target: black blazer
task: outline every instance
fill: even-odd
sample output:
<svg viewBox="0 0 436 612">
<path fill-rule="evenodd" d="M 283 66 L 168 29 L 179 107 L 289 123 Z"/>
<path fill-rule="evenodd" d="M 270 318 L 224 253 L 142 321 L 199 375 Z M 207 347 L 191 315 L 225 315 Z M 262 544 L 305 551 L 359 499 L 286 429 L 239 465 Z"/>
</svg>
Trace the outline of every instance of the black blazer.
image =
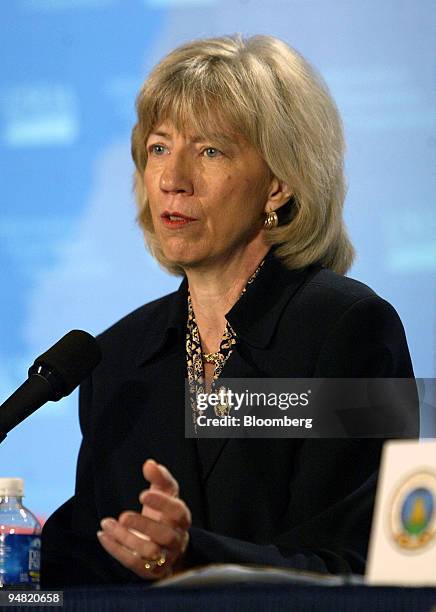
<svg viewBox="0 0 436 612">
<path fill-rule="evenodd" d="M 140 466 L 150 457 L 167 466 L 180 483 L 180 495 L 191 509 L 193 520 L 186 563 L 191 566 L 212 562 L 229 562 L 266 564 L 325 572 L 363 572 L 382 441 L 366 439 L 185 439 L 184 430 L 185 337 L 187 314 L 187 283 L 185 278 L 178 291 L 139 308 L 99 336 L 104 359 L 80 390 L 80 421 L 83 437 L 78 463 L 75 495 L 49 518 L 42 533 L 42 586 L 47 587 L 75 584 L 128 582 L 141 580 L 107 554 L 95 537 L 101 519 L 131 509 L 139 511 L 138 493 L 146 487 Z M 403 327 L 395 309 L 363 284 L 317 266 L 291 272 L 270 252 L 258 276 L 227 316 L 239 340 L 223 371 L 222 377 L 412 377 L 413 372 Z"/>
</svg>

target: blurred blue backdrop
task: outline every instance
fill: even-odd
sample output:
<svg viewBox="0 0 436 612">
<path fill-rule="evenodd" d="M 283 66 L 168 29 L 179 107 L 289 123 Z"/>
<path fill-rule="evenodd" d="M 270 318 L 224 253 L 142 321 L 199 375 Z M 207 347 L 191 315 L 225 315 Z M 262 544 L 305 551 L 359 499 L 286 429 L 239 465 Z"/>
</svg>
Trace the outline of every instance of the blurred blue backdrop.
<svg viewBox="0 0 436 612">
<path fill-rule="evenodd" d="M 0 21 L 0 266 L 1 280 L 0 321 L 0 400 L 4 399 L 24 380 L 32 359 L 71 328 L 82 328 L 96 334 L 139 305 L 174 289 L 180 281 L 162 272 L 146 253 L 135 219 L 135 208 L 131 191 L 130 131 L 134 121 L 134 99 L 140 84 L 157 60 L 178 44 L 192 38 L 240 32 L 246 35 L 261 33 L 280 36 L 309 59 L 322 72 L 341 110 L 347 135 L 347 222 L 359 256 L 349 275 L 367 283 L 396 306 L 405 326 L 417 377 L 435 377 L 435 331 L 436 223 L 435 204 L 436 118 L 435 3 L 431 0 L 368 0 L 364 2 L 343 0 L 220 0 L 11 0 L 3 3 Z M 0 475 L 25 477 L 28 506 L 46 516 L 73 492 L 76 456 L 80 441 L 76 394 L 58 404 L 49 403 L 14 431 L 0 447 Z"/>
</svg>

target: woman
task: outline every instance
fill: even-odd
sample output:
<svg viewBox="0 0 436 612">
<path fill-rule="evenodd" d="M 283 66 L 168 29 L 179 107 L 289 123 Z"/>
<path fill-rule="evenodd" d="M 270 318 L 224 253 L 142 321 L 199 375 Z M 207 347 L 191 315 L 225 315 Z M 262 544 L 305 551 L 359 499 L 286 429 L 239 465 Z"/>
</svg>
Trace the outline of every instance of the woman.
<svg viewBox="0 0 436 612">
<path fill-rule="evenodd" d="M 341 218 L 344 196 L 342 128 L 338 113 L 324 83 L 302 57 L 278 39 L 261 35 L 247 40 L 231 37 L 194 41 L 174 50 L 155 68 L 139 93 L 132 144 L 140 222 L 151 252 L 167 270 L 185 277 L 178 291 L 136 310 L 99 337 L 104 359 L 80 391 L 80 413 L 83 441 L 79 457 L 75 496 L 54 513 L 44 528 L 42 578 L 44 586 L 157 579 L 188 567 L 213 561 L 259 563 L 327 572 L 363 571 L 381 440 L 186 439 L 184 435 L 184 378 L 194 392 L 211 388 L 214 378 L 409 377 L 414 375 L 401 322 L 393 308 L 365 285 L 342 276 L 350 266 L 354 255 Z M 143 477 L 151 484 L 145 491 Z"/>
</svg>

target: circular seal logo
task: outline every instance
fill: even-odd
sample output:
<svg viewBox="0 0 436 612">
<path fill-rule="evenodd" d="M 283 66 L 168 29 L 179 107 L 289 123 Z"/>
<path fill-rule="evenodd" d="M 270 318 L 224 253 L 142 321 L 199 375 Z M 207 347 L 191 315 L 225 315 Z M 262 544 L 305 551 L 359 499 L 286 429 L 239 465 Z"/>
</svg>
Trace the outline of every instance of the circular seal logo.
<svg viewBox="0 0 436 612">
<path fill-rule="evenodd" d="M 403 549 L 416 550 L 426 546 L 434 537 L 436 533 L 436 475 L 429 472 L 422 471 L 413 474 L 399 487 L 393 497 L 390 515 L 390 529 L 394 542 Z"/>
</svg>

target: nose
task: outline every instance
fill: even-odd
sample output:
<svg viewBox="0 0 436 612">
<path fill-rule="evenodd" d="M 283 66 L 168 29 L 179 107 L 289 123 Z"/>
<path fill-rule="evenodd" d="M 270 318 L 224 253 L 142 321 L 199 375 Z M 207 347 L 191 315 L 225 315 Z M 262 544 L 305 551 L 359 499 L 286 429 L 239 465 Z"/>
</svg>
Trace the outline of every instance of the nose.
<svg viewBox="0 0 436 612">
<path fill-rule="evenodd" d="M 165 163 L 160 179 L 160 188 L 165 192 L 173 194 L 183 194 L 192 195 L 193 191 L 193 187 L 192 166 L 190 161 L 186 152 L 178 151 L 174 149 L 170 155 L 166 156 Z"/>
</svg>

